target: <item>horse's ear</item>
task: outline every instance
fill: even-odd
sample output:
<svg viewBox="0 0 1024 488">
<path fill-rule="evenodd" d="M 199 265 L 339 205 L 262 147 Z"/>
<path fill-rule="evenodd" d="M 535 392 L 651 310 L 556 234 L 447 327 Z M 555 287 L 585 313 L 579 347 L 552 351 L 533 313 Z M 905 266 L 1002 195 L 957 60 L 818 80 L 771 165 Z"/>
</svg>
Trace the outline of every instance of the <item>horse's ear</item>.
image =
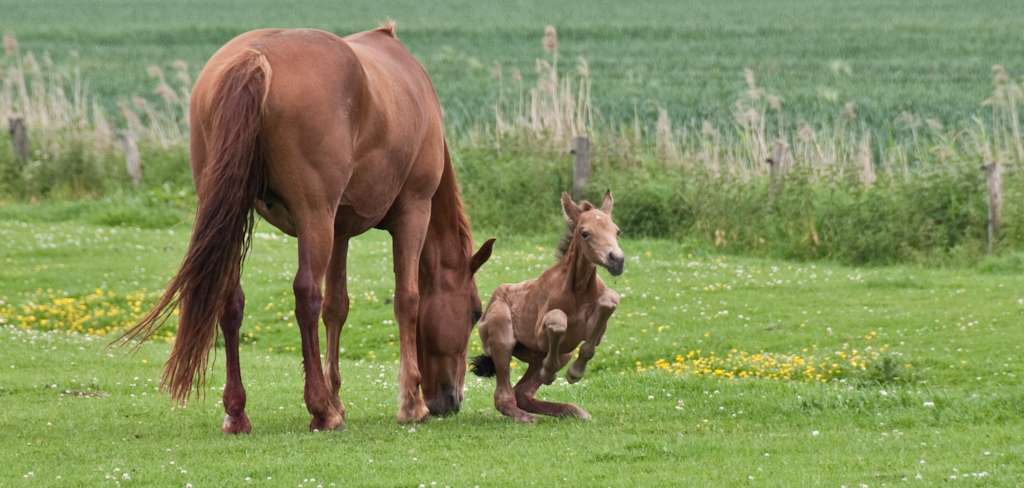
<svg viewBox="0 0 1024 488">
<path fill-rule="evenodd" d="M 601 211 L 609 215 L 610 215 L 612 210 L 613 204 L 613 199 L 609 188 L 604 197 L 601 208 Z"/>
<path fill-rule="evenodd" d="M 571 221 L 576 222 L 582 212 L 578 206 L 573 201 L 568 192 L 563 192 L 561 199 L 563 211 L 566 219 Z"/>
<path fill-rule="evenodd" d="M 470 266 L 471 274 L 475 274 L 490 257 L 492 253 L 495 238 L 491 238 L 484 242 L 476 253 L 472 257 Z"/>
</svg>

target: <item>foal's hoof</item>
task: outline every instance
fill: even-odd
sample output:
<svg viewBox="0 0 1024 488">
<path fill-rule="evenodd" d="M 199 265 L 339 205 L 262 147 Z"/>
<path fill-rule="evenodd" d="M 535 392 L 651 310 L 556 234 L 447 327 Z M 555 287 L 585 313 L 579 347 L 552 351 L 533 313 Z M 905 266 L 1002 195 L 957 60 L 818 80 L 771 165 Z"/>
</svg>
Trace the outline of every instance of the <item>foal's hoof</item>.
<svg viewBox="0 0 1024 488">
<path fill-rule="evenodd" d="M 531 414 L 526 412 L 522 412 L 521 414 L 518 414 L 513 417 L 516 422 L 523 424 L 534 424 L 536 421 L 535 417 Z"/>
<path fill-rule="evenodd" d="M 581 379 L 583 375 L 582 373 L 578 376 L 575 375 L 571 368 L 566 371 L 565 378 L 568 383 L 572 384 L 577 383 Z"/>
<path fill-rule="evenodd" d="M 319 419 L 314 417 L 310 424 L 310 431 L 346 430 L 345 429 L 342 416 L 336 413 L 323 419 Z"/>
<path fill-rule="evenodd" d="M 251 425 L 247 415 L 243 412 L 240 417 L 230 416 L 232 415 L 226 415 L 222 427 L 222 433 L 235 435 L 240 434 L 249 434 L 251 431 Z"/>
</svg>

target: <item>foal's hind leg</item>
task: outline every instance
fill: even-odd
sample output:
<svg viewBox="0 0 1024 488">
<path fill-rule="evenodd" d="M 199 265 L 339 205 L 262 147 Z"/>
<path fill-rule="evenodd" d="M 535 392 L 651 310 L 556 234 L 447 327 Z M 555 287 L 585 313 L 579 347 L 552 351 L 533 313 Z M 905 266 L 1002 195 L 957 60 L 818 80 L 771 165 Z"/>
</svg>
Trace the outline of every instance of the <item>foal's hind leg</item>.
<svg viewBox="0 0 1024 488">
<path fill-rule="evenodd" d="M 542 333 L 547 335 L 548 350 L 539 374 L 539 378 L 543 384 L 551 384 L 555 379 L 564 362 L 559 361 L 559 350 L 562 338 L 567 328 L 567 316 L 562 310 L 554 309 L 547 312 L 542 319 Z"/>
<path fill-rule="evenodd" d="M 572 362 L 566 372 L 566 380 L 570 383 L 574 383 L 580 380 L 584 375 L 588 361 L 593 358 L 596 348 L 600 343 L 606 330 L 608 320 L 619 304 L 619 296 L 614 290 L 606 289 L 603 295 L 599 298 L 593 316 L 594 321 L 588 328 L 588 335 L 579 350 L 578 358 Z"/>
<path fill-rule="evenodd" d="M 511 315 L 508 305 L 499 298 L 492 298 L 487 310 L 478 327 L 485 351 L 491 356 L 495 367 L 496 385 L 494 395 L 494 403 L 497 410 L 521 423 L 533 423 L 536 419 L 518 406 L 510 381 L 510 364 L 512 353 L 516 343 Z"/>
<path fill-rule="evenodd" d="M 246 394 L 241 380 L 239 360 L 239 332 L 243 316 L 244 303 L 245 299 L 240 285 L 236 283 L 235 287 L 219 318 L 219 323 L 225 339 L 226 371 L 226 382 L 223 394 L 223 402 L 226 415 L 222 428 L 222 432 L 228 434 L 250 433 L 251 429 L 251 424 L 244 410 L 246 402 Z"/>
<path fill-rule="evenodd" d="M 346 271 L 348 240 L 344 238 L 336 238 L 326 278 L 326 290 L 322 314 L 326 332 L 325 379 L 327 387 L 331 394 L 330 401 L 339 414 L 344 418 L 345 414 L 345 408 L 339 397 L 340 383 L 340 375 L 338 367 L 339 345 L 340 333 L 346 321 L 349 310 L 350 301 L 347 291 L 347 276 Z"/>
<path fill-rule="evenodd" d="M 542 383 L 540 376 L 543 360 L 542 352 L 535 351 L 517 351 L 517 356 L 528 362 L 529 366 L 526 372 L 514 388 L 514 393 L 518 407 L 528 412 L 555 417 L 576 417 L 586 420 L 591 416 L 585 411 L 574 404 L 542 401 L 535 398 L 536 392 Z M 571 357 L 571 352 L 559 356 L 560 364 L 564 365 Z"/>
</svg>

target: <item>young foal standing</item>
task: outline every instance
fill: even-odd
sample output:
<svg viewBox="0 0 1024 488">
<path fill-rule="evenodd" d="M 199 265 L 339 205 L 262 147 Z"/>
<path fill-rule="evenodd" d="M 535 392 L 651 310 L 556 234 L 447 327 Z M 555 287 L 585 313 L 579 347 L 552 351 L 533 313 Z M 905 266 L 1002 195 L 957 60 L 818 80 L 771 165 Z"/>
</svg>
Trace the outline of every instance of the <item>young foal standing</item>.
<svg viewBox="0 0 1024 488">
<path fill-rule="evenodd" d="M 552 384 L 559 370 L 571 359 L 573 351 L 583 341 L 578 357 L 567 370 L 566 378 L 571 384 L 581 379 L 605 331 L 608 319 L 619 303 L 619 295 L 607 287 L 595 271 L 597 266 L 605 267 L 614 277 L 623 273 L 624 255 L 617 243 L 618 228 L 611 220 L 613 200 L 608 190 L 600 210 L 585 201 L 578 207 L 566 192 L 562 196 L 562 207 L 568 221 L 566 235 L 559 246 L 560 260 L 535 279 L 499 286 L 494 293 L 479 324 L 479 331 L 486 356 L 475 357 L 473 372 L 480 376 L 498 376 L 494 396 L 496 409 L 522 423 L 534 423 L 533 413 L 554 416 L 576 416 L 588 420 L 589 414 L 575 405 L 535 400 L 535 394 L 541 384 Z M 510 381 L 509 365 L 512 355 L 530 364 L 513 391 Z"/>
</svg>

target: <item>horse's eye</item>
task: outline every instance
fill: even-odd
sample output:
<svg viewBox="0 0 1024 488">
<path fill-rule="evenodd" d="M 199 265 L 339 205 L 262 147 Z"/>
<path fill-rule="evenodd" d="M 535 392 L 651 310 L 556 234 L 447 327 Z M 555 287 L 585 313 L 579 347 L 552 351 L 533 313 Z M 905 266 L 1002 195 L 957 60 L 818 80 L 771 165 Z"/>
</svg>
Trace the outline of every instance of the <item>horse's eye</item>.
<svg viewBox="0 0 1024 488">
<path fill-rule="evenodd" d="M 590 235 L 588 232 L 581 232 L 581 237 L 584 239 L 588 239 Z"/>
<path fill-rule="evenodd" d="M 617 230 L 616 234 L 618 237 L 621 233 L 621 231 Z"/>
</svg>

